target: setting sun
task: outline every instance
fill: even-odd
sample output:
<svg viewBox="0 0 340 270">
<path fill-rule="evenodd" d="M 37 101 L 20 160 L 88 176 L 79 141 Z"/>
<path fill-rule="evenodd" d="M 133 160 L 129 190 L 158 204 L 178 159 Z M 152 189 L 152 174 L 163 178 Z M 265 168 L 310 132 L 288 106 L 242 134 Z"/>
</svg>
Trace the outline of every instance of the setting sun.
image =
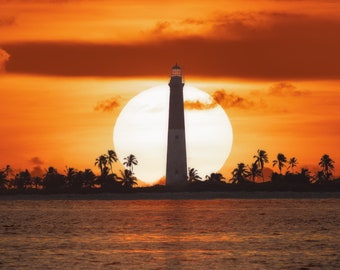
<svg viewBox="0 0 340 270">
<path fill-rule="evenodd" d="M 123 158 L 133 153 L 138 159 L 139 163 L 134 170 L 138 178 L 144 182 L 150 184 L 154 184 L 165 176 L 167 131 L 168 125 L 169 97 L 169 87 L 166 85 L 161 85 L 142 92 L 130 100 L 120 113 L 117 119 L 114 130 L 114 145 L 121 162 L 123 163 Z M 230 122 L 227 116 L 221 107 L 214 103 L 213 99 L 207 94 L 189 85 L 184 87 L 185 116 L 188 165 L 191 168 L 197 168 L 200 174 L 204 176 L 220 170 L 224 164 L 231 150 L 232 144 L 232 130 Z"/>
</svg>

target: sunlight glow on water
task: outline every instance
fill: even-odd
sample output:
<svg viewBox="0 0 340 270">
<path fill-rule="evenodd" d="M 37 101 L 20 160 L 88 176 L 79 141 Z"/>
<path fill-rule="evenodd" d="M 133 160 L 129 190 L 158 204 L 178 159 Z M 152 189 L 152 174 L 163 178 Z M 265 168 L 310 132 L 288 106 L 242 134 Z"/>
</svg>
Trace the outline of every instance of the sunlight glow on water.
<svg viewBox="0 0 340 270">
<path fill-rule="evenodd" d="M 340 233 L 338 227 L 340 223 L 340 199 L 330 199 L 242 200 L 232 199 L 230 200 L 194 200 L 114 201 L 2 201 L 0 207 L 0 268 L 9 269 L 335 269 L 340 267 Z"/>
</svg>

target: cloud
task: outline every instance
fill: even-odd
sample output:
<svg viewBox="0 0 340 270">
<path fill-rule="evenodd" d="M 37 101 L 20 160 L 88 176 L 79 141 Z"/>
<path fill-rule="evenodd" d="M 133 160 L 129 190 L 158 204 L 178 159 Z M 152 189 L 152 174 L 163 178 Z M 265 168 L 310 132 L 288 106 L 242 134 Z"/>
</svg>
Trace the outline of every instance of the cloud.
<svg viewBox="0 0 340 270">
<path fill-rule="evenodd" d="M 224 90 L 216 90 L 212 95 L 214 100 L 224 108 L 227 109 L 232 108 L 247 109 L 251 108 L 255 106 L 255 102 L 246 97 L 242 97 L 234 93 L 229 93 Z"/>
<path fill-rule="evenodd" d="M 340 20 L 321 17 L 296 14 L 271 12 L 224 14 L 206 18 L 207 25 L 202 24 L 206 32 L 198 32 L 194 35 L 190 32 L 185 32 L 186 27 L 178 28 L 168 22 L 159 23 L 143 41 L 126 44 L 111 43 L 101 44 L 78 42 L 49 42 L 9 43 L 1 45 L 12 56 L 6 66 L 7 72 L 61 76 L 99 76 L 106 77 L 139 76 L 164 76 L 168 74 L 170 68 L 176 61 L 183 65 L 190 76 L 248 78 L 274 80 L 314 79 L 340 79 L 340 55 L 337 50 L 340 46 L 340 37 L 337 33 L 340 28 Z M 201 27 L 200 20 L 196 21 L 188 19 L 186 25 L 197 25 Z"/>
<path fill-rule="evenodd" d="M 168 31 L 171 24 L 170 23 L 166 21 L 161 21 L 163 22 L 158 22 L 155 27 L 151 30 L 151 34 L 156 35 L 161 35 Z"/>
<path fill-rule="evenodd" d="M 0 72 L 5 71 L 6 64 L 8 61 L 10 57 L 10 55 L 4 50 L 0 48 Z"/>
<path fill-rule="evenodd" d="M 45 163 L 38 157 L 32 157 L 29 161 L 34 165 L 41 165 Z"/>
<path fill-rule="evenodd" d="M 41 166 L 42 165 L 45 163 L 38 157 L 33 157 L 28 161 L 33 164 L 33 167 L 31 171 L 31 175 L 34 177 L 42 177 L 44 175 L 44 171 Z"/>
<path fill-rule="evenodd" d="M 214 102 L 209 103 L 205 103 L 201 101 L 197 100 L 193 101 L 194 100 L 185 100 L 184 103 L 184 108 L 188 110 L 203 110 L 215 108 L 217 105 L 217 103 L 213 101 Z"/>
<path fill-rule="evenodd" d="M 119 103 L 120 97 L 113 97 L 113 98 L 102 101 L 97 104 L 94 109 L 95 111 L 110 112 L 114 111 L 114 110 L 120 106 L 120 101 Z"/>
<path fill-rule="evenodd" d="M 184 105 L 185 109 L 190 110 L 201 110 L 212 109 L 219 105 L 225 109 L 229 109 L 233 108 L 245 110 L 250 109 L 257 109 L 261 108 L 262 109 L 266 108 L 266 103 L 261 99 L 255 97 L 258 96 L 254 94 L 250 94 L 246 96 L 241 96 L 232 92 L 229 92 L 223 89 L 220 89 L 213 92 L 212 96 L 213 100 L 209 102 L 203 102 L 199 100 L 188 100 L 184 101 Z"/>
<path fill-rule="evenodd" d="M 275 84 L 269 88 L 269 95 L 278 96 L 304 96 L 308 94 L 310 92 L 303 90 L 301 90 L 297 89 L 297 87 L 290 83 L 286 82 L 282 82 Z"/>
</svg>

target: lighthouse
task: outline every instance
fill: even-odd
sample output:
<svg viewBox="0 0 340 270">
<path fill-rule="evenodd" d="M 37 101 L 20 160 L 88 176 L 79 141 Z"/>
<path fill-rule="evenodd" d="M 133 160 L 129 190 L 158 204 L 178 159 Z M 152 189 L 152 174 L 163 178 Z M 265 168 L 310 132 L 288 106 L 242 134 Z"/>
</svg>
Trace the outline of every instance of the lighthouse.
<svg viewBox="0 0 340 270">
<path fill-rule="evenodd" d="M 182 70 L 177 64 L 172 67 L 170 80 L 169 84 L 170 90 L 169 109 L 168 132 L 167 157 L 166 172 L 166 186 L 177 187 L 185 185 L 187 180 L 187 165 L 186 150 L 185 127 L 184 111 L 183 92 L 184 84 L 182 78 Z"/>
</svg>

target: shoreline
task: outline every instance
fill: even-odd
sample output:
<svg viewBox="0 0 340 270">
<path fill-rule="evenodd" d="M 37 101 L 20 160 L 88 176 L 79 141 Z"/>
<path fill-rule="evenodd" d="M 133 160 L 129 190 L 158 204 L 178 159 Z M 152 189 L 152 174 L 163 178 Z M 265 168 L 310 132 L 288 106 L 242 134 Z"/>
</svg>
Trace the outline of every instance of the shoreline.
<svg viewBox="0 0 340 270">
<path fill-rule="evenodd" d="M 165 192 L 159 193 L 153 192 L 131 193 L 107 193 L 85 194 L 24 194 L 6 195 L 4 194 L 0 195 L 0 201 L 31 200 L 203 200 L 226 199 L 340 199 L 340 192 L 292 192 L 288 191 L 278 192 L 253 191 L 225 192 L 211 192 Z"/>
</svg>

